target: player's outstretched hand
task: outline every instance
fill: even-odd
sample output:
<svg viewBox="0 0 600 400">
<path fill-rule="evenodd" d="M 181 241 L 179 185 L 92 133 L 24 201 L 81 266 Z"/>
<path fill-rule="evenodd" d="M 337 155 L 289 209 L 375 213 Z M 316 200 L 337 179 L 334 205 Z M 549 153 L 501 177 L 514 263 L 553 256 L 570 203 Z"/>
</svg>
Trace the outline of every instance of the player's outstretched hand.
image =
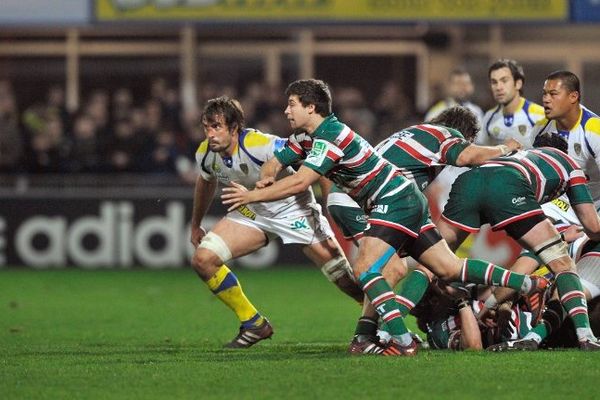
<svg viewBox="0 0 600 400">
<path fill-rule="evenodd" d="M 250 193 L 244 186 L 239 184 L 235 182 L 230 182 L 230 187 L 223 188 L 223 193 L 221 196 L 222 202 L 229 207 L 227 211 L 229 212 L 236 209 L 242 205 L 247 204 L 251 202 Z"/>
<path fill-rule="evenodd" d="M 271 185 L 275 182 L 275 179 L 272 177 L 267 177 L 257 181 L 255 186 L 257 189 L 261 189 L 267 187 Z"/>
</svg>

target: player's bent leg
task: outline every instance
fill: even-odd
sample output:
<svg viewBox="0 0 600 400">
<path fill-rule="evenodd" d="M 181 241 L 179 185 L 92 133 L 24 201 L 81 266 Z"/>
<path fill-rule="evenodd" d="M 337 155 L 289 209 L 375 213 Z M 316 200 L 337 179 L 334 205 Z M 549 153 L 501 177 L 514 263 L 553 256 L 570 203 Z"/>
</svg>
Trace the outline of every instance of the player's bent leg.
<svg viewBox="0 0 600 400">
<path fill-rule="evenodd" d="M 441 218 L 436 222 L 436 226 L 439 232 L 446 242 L 449 247 L 453 252 L 457 250 L 470 234 L 470 231 L 463 230 L 454 225 L 450 224 L 448 221 L 443 218 Z"/>
<path fill-rule="evenodd" d="M 485 261 L 470 259 L 460 259 L 452 252 L 444 240 L 440 240 L 419 255 L 417 260 L 440 278 L 448 282 L 456 281 L 464 283 L 473 283 L 494 286 L 500 286 L 509 287 L 525 294 L 537 290 L 545 289 L 547 282 L 541 280 L 542 278 L 535 278 L 525 275 L 512 272 L 501 267 Z"/>
<path fill-rule="evenodd" d="M 383 329 L 388 336 L 388 326 L 384 323 L 379 327 L 379 316 L 376 310 L 372 306 L 367 297 L 363 304 L 362 314 L 357 323 L 353 338 L 347 351 L 351 354 L 381 354 L 385 349 L 386 345 L 380 342 L 378 332 Z M 405 260 L 394 254 L 388 262 L 382 272 L 383 277 L 392 289 L 396 286 L 401 279 L 407 274 L 407 268 Z M 400 308 L 402 305 L 398 301 Z"/>
<path fill-rule="evenodd" d="M 591 330 L 585 298 L 581 281 L 576 271 L 574 261 L 568 256 L 568 246 L 560 236 L 548 219 L 540 222 L 520 239 L 555 273 L 555 284 L 562 304 L 574 324 L 581 350 L 600 350 L 600 344 L 594 336 Z"/>
<path fill-rule="evenodd" d="M 223 219 L 214 229 L 205 236 L 192 257 L 192 265 L 198 274 L 217 298 L 218 298 L 234 312 L 240 321 L 240 329 L 238 335 L 225 346 L 233 348 L 244 348 L 249 347 L 261 340 L 268 338 L 274 333 L 269 321 L 261 315 L 245 295 L 236 276 L 224 263 L 231 259 L 251 252 L 263 246 L 267 242 L 264 234 L 259 230 L 240 225 Z M 234 244 L 229 231 L 234 229 L 246 231 L 244 235 L 240 235 L 241 240 Z"/>
<path fill-rule="evenodd" d="M 411 356 L 416 354 L 417 348 L 404 323 L 396 299 L 396 295 L 381 274 L 383 268 L 396 252 L 394 248 L 379 238 L 367 236 L 361 240 L 359 251 L 354 267 L 354 272 L 358 279 L 363 290 L 378 314 L 389 327 L 392 338 L 391 345 L 381 354 L 386 355 L 398 355 Z"/>
</svg>

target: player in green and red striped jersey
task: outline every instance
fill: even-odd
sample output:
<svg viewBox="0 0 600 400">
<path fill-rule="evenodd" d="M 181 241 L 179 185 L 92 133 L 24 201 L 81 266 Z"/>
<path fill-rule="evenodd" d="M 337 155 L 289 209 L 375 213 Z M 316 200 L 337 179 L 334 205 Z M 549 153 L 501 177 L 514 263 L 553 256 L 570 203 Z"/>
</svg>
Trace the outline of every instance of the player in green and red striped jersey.
<svg viewBox="0 0 600 400">
<path fill-rule="evenodd" d="M 569 257 L 567 245 L 553 225 L 545 216 L 540 205 L 566 193 L 587 235 L 593 240 L 600 240 L 600 219 L 596 211 L 582 170 L 571 157 L 557 149 L 544 147 L 534 150 L 522 151 L 508 157 L 502 157 L 485 162 L 482 166 L 463 173 L 455 181 L 438 227 L 453 249 L 458 247 L 469 234 L 478 231 L 481 225 L 489 222 L 493 230 L 504 230 L 524 247 L 533 251 L 555 273 L 555 283 L 563 306 L 573 321 L 580 343 L 580 348 L 584 350 L 600 350 L 600 343 L 594 336 L 590 328 L 585 297 L 573 260 Z M 494 307 L 500 299 L 505 297 L 506 293 L 490 296 L 486 302 L 486 308 Z"/>
<path fill-rule="evenodd" d="M 331 95 L 328 87 L 324 82 L 313 79 L 295 81 L 287 87 L 288 105 L 285 111 L 292 128 L 305 131 L 312 137 L 312 147 L 308 155 L 298 154 L 292 150 L 282 149 L 263 168 L 274 172 L 291 163 L 304 159 L 304 163 L 295 175 L 281 179 L 263 188 L 247 191 L 243 186 L 233 183 L 231 188 L 224 188 L 223 201 L 233 209 L 241 205 L 259 201 L 269 201 L 293 195 L 304 190 L 324 175 L 335 183 L 347 193 L 368 213 L 370 228 L 361 240 L 358 255 L 353 267 L 356 276 L 364 291 L 379 314 L 388 325 L 392 337 L 391 344 L 382 353 L 386 355 L 398 355 L 411 356 L 416 354 L 417 347 L 403 322 L 395 294 L 382 276 L 381 271 L 390 258 L 397 252 L 411 255 L 445 281 L 455 281 L 467 276 L 471 282 L 507 286 L 524 293 L 538 290 L 548 284 L 545 280 L 510 272 L 500 267 L 478 260 L 460 259 L 451 252 L 430 219 L 427 201 L 415 184 L 401 175 L 400 171 L 379 156 L 365 140 L 336 118 L 331 112 Z"/>
<path fill-rule="evenodd" d="M 468 108 L 456 106 L 446 110 L 431 121 L 403 129 L 391 135 L 374 148 L 377 152 L 401 171 L 403 175 L 416 183 L 419 189 L 425 190 L 447 164 L 458 167 L 478 165 L 488 159 L 504 155 L 521 148 L 521 144 L 512 138 L 505 144 L 494 146 L 482 146 L 471 144 L 479 128 L 477 118 Z M 368 228 L 367 218 L 362 208 L 340 189 L 334 186 L 327 200 L 328 211 L 335 222 L 341 229 L 345 237 L 357 241 Z M 429 284 L 430 277 L 425 273 L 414 272 L 408 275 L 401 291 L 397 296 L 402 314 L 406 316 L 423 295 Z M 377 314 L 365 303 L 362 317 L 359 321 L 349 351 L 356 352 L 362 347 L 359 343 L 374 342 L 377 325 Z M 304 138 L 294 140 L 291 145 L 296 151 L 303 147 L 311 143 Z M 406 271 L 406 266 L 395 257 L 391 259 L 393 269 Z M 397 283 L 386 277 L 392 288 Z"/>
</svg>

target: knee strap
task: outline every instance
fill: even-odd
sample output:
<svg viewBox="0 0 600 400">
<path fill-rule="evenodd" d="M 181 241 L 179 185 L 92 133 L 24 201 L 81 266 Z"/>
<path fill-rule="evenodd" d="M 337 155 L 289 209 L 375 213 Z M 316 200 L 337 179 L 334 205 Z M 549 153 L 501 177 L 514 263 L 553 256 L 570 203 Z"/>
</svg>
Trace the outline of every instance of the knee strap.
<svg viewBox="0 0 600 400">
<path fill-rule="evenodd" d="M 217 255 L 221 259 L 222 263 L 226 263 L 232 258 L 232 254 L 226 243 L 224 241 L 220 236 L 212 232 L 210 232 L 204 236 L 198 248 L 204 248 L 211 251 Z"/>
<path fill-rule="evenodd" d="M 353 281 L 355 280 L 353 274 L 352 270 L 346 258 L 342 256 L 339 256 L 332 259 L 323 265 L 322 264 L 321 270 L 326 277 L 329 281 L 334 282 L 345 276 L 349 276 Z"/>
<path fill-rule="evenodd" d="M 562 257 L 569 257 L 568 250 L 568 244 L 564 241 L 560 235 L 557 235 L 552 238 L 542 243 L 537 246 L 533 247 L 533 250 L 537 256 L 541 259 L 543 263 L 547 265 L 551 262 Z"/>
</svg>

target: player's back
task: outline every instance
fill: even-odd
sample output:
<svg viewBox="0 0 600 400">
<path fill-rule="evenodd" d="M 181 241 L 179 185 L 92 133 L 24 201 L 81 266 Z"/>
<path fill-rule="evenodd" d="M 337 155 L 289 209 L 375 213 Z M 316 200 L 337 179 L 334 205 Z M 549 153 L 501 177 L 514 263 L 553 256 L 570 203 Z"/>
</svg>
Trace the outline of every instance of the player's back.
<svg viewBox="0 0 600 400">
<path fill-rule="evenodd" d="M 375 150 L 385 159 L 401 170 L 404 175 L 415 182 L 420 189 L 424 190 L 427 186 L 437 175 L 445 165 L 456 165 L 458 154 L 471 144 L 465 140 L 461 133 L 456 130 L 438 125 L 422 124 L 409 127 L 393 134 L 376 146 Z"/>
<path fill-rule="evenodd" d="M 389 162 L 380 157 L 369 143 L 358 134 L 337 119 L 334 115 L 329 115 L 313 134 L 313 140 L 312 149 L 305 162 L 318 172 L 323 173 L 360 204 L 364 204 L 381 190 L 393 176 L 396 170 Z"/>
<path fill-rule="evenodd" d="M 581 185 L 585 186 L 586 180 L 584 173 L 574 160 L 560 150 L 548 147 L 544 147 L 535 149 L 517 152 L 509 156 L 497 158 L 488 161 L 483 164 L 485 166 L 506 165 L 517 169 L 526 177 L 534 190 L 537 201 L 541 204 L 556 198 L 563 194 L 568 187 L 573 186 Z"/>
</svg>

